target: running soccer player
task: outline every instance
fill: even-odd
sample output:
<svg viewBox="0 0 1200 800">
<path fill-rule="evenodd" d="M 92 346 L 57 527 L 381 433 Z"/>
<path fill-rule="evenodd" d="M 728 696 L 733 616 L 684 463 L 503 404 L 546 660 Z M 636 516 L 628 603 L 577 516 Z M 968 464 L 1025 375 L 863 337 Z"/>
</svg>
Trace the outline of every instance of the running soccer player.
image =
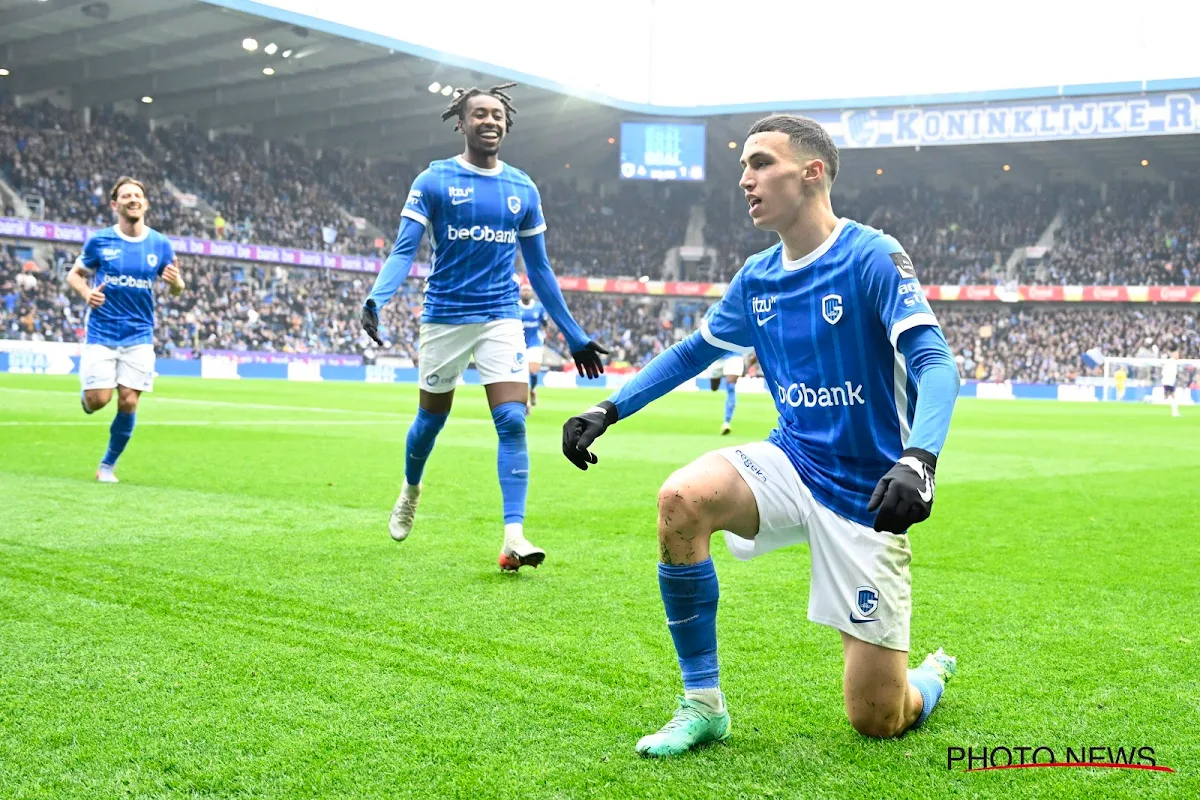
<svg viewBox="0 0 1200 800">
<path fill-rule="evenodd" d="M 959 385 L 954 359 L 918 283 L 912 262 L 895 240 L 870 227 L 833 215 L 829 193 L 838 168 L 838 151 L 824 128 L 804 117 L 774 114 L 752 125 L 743 150 L 741 182 L 755 227 L 779 233 L 782 242 L 749 258 L 698 332 L 660 354 L 614 396 L 564 423 L 563 453 L 582 470 L 598 461 L 588 446 L 609 427 L 699 373 L 723 353 L 754 349 L 781 419 L 767 440 L 728 448 L 701 457 L 668 478 L 658 494 L 659 584 L 686 691 L 670 723 L 636 743 L 639 754 L 667 757 L 729 736 L 730 720 L 719 684 L 716 630 L 718 583 L 710 553 L 710 535 L 721 530 L 734 557 L 745 560 L 805 540 L 813 555 L 808 619 L 838 630 L 844 647 L 844 706 L 852 726 L 867 737 L 894 737 L 927 721 L 957 663 L 940 648 L 915 669 L 907 670 L 911 597 L 909 529 L 931 515 L 936 461 L 946 436 Z"/>
<path fill-rule="evenodd" d="M 543 351 L 543 330 L 547 317 L 544 307 L 536 300 L 531 286 L 527 283 L 523 283 L 520 289 L 519 304 L 525 340 L 525 357 L 529 370 L 529 407 L 536 406 L 536 389 Z"/>
<path fill-rule="evenodd" d="M 1178 377 L 1178 365 L 1173 356 L 1163 364 L 1162 371 L 1163 397 L 1170 404 L 1172 417 L 1179 417 L 1179 402 L 1176 396 L 1176 384 Z"/>
<path fill-rule="evenodd" d="M 172 296 L 178 296 L 185 288 L 168 238 L 144 224 L 148 206 L 143 183 L 131 177 L 121 176 L 110 191 L 110 206 L 119 219 L 116 225 L 90 235 L 67 278 L 68 284 L 83 298 L 88 308 L 85 321 L 86 337 L 80 364 L 82 410 L 89 415 L 108 405 L 116 388 L 118 408 L 112 423 L 108 447 L 97 468 L 96 479 L 103 483 L 118 483 L 113 469 L 133 434 L 140 393 L 152 391 L 155 363 L 153 340 L 155 320 L 154 281 L 160 277 L 168 283 Z"/>
<path fill-rule="evenodd" d="M 728 435 L 732 430 L 731 425 L 737 401 L 736 396 L 737 381 L 744 375 L 753 362 L 753 353 L 749 352 L 744 358 L 741 354 L 728 353 L 712 364 L 709 373 L 711 391 L 716 392 L 723 384 L 726 392 L 726 398 L 723 424 L 720 430 L 720 435 Z"/>
<path fill-rule="evenodd" d="M 503 502 L 504 536 L 498 563 L 504 571 L 542 564 L 546 554 L 527 540 L 523 530 L 529 471 L 525 421 L 529 376 L 514 267 L 519 242 L 530 284 L 563 334 L 580 373 L 593 379 L 604 372 L 601 356 L 609 352 L 589 339 L 569 313 L 547 257 L 544 233 L 546 229 L 538 189 L 525 173 L 497 159 L 501 143 L 512 126 L 515 110 L 505 84 L 486 90 L 459 90 L 441 118 L 457 120 L 455 128 L 466 140 L 463 154 L 434 162 L 413 181 L 394 247 L 361 310 L 363 329 L 380 345 L 378 309 L 386 304 L 407 276 L 423 234 L 430 235 L 434 265 L 427 281 L 418 348 L 420 392 L 417 417 L 407 433 L 405 482 L 390 517 L 389 531 L 398 542 L 410 535 L 422 487 L 423 469 L 452 407 L 455 385 L 473 356 L 485 389 L 499 440 L 497 465 Z"/>
</svg>

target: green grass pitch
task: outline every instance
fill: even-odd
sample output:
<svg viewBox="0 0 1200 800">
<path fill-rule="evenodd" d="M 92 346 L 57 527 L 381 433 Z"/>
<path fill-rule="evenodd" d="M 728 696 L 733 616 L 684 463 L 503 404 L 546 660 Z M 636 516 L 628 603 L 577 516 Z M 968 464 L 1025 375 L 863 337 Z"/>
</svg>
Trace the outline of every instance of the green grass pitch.
<svg viewBox="0 0 1200 800">
<path fill-rule="evenodd" d="M 77 377 L 0 376 L 0 798 L 222 797 L 286 798 L 1179 797 L 1200 797 L 1200 577 L 1200 408 L 1172 420 L 1166 407 L 960 400 L 940 468 L 934 518 L 914 531 L 913 663 L 938 645 L 959 656 L 960 672 L 924 730 L 886 743 L 860 738 L 843 717 L 839 636 L 806 620 L 809 553 L 801 546 L 743 564 L 714 548 L 722 592 L 719 622 L 722 676 L 733 719 L 732 741 L 666 763 L 638 759 L 632 745 L 667 720 L 681 686 L 656 583 L 655 495 L 668 473 L 708 449 L 764 437 L 775 419 L 767 396 L 741 397 L 732 438 L 718 437 L 724 394 L 674 394 L 610 431 L 598 445 L 599 466 L 582 474 L 560 456 L 560 424 L 602 393 L 543 390 L 529 426 L 532 467 L 527 534 L 549 553 L 543 568 L 504 576 L 495 565 L 502 535 L 492 425 L 480 388 L 463 388 L 431 459 L 416 528 L 404 544 L 391 542 L 385 525 L 402 476 L 404 437 L 417 400 L 414 386 L 163 380 L 144 402 L 115 487 L 92 481 L 113 409 L 86 418 L 79 410 Z M 947 771 L 947 747 L 1150 747 L 1175 774 L 1121 770 Z"/>
</svg>

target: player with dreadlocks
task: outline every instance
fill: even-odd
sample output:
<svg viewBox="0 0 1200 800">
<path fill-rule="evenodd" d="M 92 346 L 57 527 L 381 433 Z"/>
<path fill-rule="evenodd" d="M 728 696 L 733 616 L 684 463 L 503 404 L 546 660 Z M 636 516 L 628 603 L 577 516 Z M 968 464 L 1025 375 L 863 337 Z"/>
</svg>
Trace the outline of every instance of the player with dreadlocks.
<svg viewBox="0 0 1200 800">
<path fill-rule="evenodd" d="M 361 324 L 368 335 L 383 347 L 378 311 L 406 279 L 423 235 L 429 234 L 434 262 L 426 286 L 418 349 L 420 393 L 417 416 L 407 434 L 405 481 L 388 523 L 392 538 L 400 542 L 410 534 L 422 487 L 422 475 L 437 436 L 447 420 L 455 391 L 472 356 L 488 399 L 499 440 L 497 467 L 503 503 L 504 539 L 498 562 L 504 571 L 541 564 L 546 554 L 526 539 L 523 530 L 529 470 L 525 423 L 529 378 L 515 267 L 518 243 L 526 265 L 529 282 L 564 337 L 580 373 L 592 379 L 604 372 L 601 356 L 608 352 L 589 337 L 570 315 L 548 259 L 544 236 L 546 228 L 538 189 L 525 173 L 497 159 L 501 143 L 512 126 L 516 108 L 506 90 L 516 84 L 503 84 L 491 88 L 460 90 L 442 115 L 443 120 L 456 119 L 455 130 L 465 138 L 465 152 L 453 158 L 435 161 L 415 179 L 404 207 L 397 240 L 364 305 Z"/>
</svg>

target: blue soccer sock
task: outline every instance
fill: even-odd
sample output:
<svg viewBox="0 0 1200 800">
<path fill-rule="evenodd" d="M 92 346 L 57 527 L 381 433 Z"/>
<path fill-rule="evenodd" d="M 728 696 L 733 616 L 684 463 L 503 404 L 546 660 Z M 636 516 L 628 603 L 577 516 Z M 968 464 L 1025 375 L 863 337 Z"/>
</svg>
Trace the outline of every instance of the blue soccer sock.
<svg viewBox="0 0 1200 800">
<path fill-rule="evenodd" d="M 725 419 L 726 424 L 731 423 L 736 405 L 736 379 L 731 379 L 726 376 L 725 383 L 726 388 Z"/>
<path fill-rule="evenodd" d="M 944 682 L 931 670 L 924 667 L 908 670 L 908 680 L 920 693 L 923 699 L 923 708 L 919 717 L 909 730 L 915 729 L 923 725 L 936 706 L 944 691 Z"/>
<path fill-rule="evenodd" d="M 719 595 L 718 579 L 710 557 L 702 562 L 691 565 L 658 565 L 659 584 L 669 627 L 680 664 L 685 690 L 715 689 L 719 687 L 719 671 L 717 655 L 716 618 Z"/>
<path fill-rule="evenodd" d="M 525 403 L 506 401 L 492 410 L 493 419 L 499 440 L 497 466 L 503 504 L 504 521 L 506 525 L 512 523 L 522 523 L 524 519 L 529 475 L 529 459 L 526 441 Z"/>
<path fill-rule="evenodd" d="M 535 389 L 537 385 L 538 381 L 538 373 L 531 373 L 529 377 L 530 377 L 530 385 L 531 389 Z"/>
<path fill-rule="evenodd" d="M 448 414 L 436 414 L 419 407 L 416 418 L 408 430 L 406 441 L 406 460 L 405 471 L 406 483 L 413 486 L 420 483 L 427 460 L 433 448 L 437 436 L 448 418 Z"/>
<path fill-rule="evenodd" d="M 136 421 L 136 412 L 128 413 L 118 411 L 110 426 L 110 438 L 107 450 L 101 463 L 110 467 L 114 466 L 128 443 L 131 437 Z"/>
</svg>

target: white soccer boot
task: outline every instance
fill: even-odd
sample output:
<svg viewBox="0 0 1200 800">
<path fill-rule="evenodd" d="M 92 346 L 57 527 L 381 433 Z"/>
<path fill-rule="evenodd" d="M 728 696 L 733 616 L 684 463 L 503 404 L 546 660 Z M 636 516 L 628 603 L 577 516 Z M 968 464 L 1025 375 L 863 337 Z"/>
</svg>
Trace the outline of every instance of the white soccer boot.
<svg viewBox="0 0 1200 800">
<path fill-rule="evenodd" d="M 389 520 L 389 531 L 392 538 L 397 542 L 405 540 L 411 532 L 422 489 L 422 484 L 413 486 L 406 483 L 395 504 Z"/>
</svg>

